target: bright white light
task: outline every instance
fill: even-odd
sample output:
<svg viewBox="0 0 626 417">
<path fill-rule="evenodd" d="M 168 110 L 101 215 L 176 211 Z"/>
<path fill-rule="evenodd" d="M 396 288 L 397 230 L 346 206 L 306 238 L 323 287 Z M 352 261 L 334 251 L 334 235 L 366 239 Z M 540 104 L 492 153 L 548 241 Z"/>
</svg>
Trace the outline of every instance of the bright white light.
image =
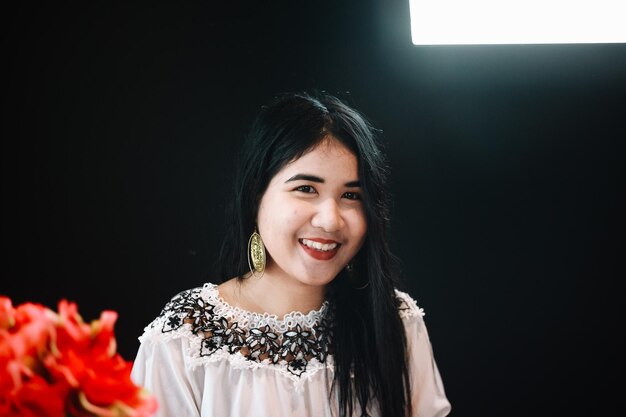
<svg viewBox="0 0 626 417">
<path fill-rule="evenodd" d="M 412 40 L 415 45 L 470 44 L 526 44 L 549 43 L 626 43 L 626 0 L 474 0 L 410 0 L 410 5 Z"/>
</svg>

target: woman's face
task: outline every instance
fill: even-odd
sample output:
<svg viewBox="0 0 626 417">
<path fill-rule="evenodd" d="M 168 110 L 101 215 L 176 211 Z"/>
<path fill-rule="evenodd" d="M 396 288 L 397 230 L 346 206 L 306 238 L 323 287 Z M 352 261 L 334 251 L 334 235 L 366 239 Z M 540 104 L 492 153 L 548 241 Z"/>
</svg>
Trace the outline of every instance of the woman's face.
<svg viewBox="0 0 626 417">
<path fill-rule="evenodd" d="M 328 137 L 303 156 L 282 168 L 272 179 L 260 202 L 257 224 L 268 254 L 268 259 L 265 273 L 268 277 L 278 279 L 289 285 L 323 286 L 331 282 L 359 251 L 365 238 L 367 227 L 358 175 L 357 160 L 354 154 L 334 138 Z"/>
</svg>

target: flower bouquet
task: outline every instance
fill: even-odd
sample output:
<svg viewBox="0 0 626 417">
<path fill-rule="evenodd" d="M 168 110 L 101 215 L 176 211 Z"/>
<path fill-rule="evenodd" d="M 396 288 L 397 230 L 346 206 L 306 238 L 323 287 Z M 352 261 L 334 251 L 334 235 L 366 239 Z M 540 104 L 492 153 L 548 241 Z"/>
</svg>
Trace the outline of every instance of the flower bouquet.
<svg viewBox="0 0 626 417">
<path fill-rule="evenodd" d="M 14 308 L 9 298 L 0 295 L 0 416 L 93 417 L 147 417 L 153 414 L 157 407 L 156 400 L 143 389 L 132 382 L 130 378 L 132 362 L 127 362 L 117 353 L 113 327 L 118 313 L 111 311 L 102 312 L 100 318 L 89 323 L 84 322 L 78 312 L 77 305 L 63 300 L 58 304 L 58 313 L 39 304 L 25 303 Z"/>
</svg>

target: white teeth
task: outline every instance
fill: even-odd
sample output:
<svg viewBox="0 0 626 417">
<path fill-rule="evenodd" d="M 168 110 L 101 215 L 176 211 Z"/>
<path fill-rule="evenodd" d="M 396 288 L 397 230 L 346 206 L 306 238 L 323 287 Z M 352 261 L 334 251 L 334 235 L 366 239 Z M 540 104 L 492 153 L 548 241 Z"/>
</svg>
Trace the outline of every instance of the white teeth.
<svg viewBox="0 0 626 417">
<path fill-rule="evenodd" d="M 306 239 L 301 239 L 301 242 L 305 245 L 320 251 L 329 251 L 335 249 L 338 245 L 337 243 L 333 243 L 323 244 L 322 243 Z"/>
</svg>

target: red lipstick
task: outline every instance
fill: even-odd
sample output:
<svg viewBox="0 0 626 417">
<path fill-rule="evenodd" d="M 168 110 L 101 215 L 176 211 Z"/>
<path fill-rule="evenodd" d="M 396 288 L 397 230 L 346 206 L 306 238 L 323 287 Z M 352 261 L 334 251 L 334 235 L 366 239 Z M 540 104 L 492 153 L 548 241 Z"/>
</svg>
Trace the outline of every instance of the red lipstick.
<svg viewBox="0 0 626 417">
<path fill-rule="evenodd" d="M 337 253 L 340 246 L 342 246 L 336 242 L 337 241 L 318 238 L 309 238 L 305 239 L 308 240 L 323 244 L 330 244 L 335 243 L 338 245 L 333 249 L 325 251 L 319 250 L 304 244 L 300 238 L 299 242 L 306 253 L 315 259 L 320 260 L 328 260 L 334 257 Z"/>
</svg>

